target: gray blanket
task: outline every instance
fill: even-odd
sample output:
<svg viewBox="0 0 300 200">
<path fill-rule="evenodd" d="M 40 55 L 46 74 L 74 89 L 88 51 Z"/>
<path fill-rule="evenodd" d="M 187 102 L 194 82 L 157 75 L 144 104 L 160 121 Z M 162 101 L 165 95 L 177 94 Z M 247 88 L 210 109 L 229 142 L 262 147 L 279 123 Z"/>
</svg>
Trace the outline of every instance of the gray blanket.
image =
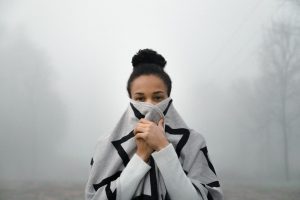
<svg viewBox="0 0 300 200">
<path fill-rule="evenodd" d="M 136 151 L 136 146 L 133 131 L 139 119 L 144 118 L 157 123 L 163 116 L 166 135 L 169 141 L 174 147 L 184 171 L 195 187 L 201 194 L 204 199 L 222 199 L 219 182 L 217 178 L 215 170 L 209 158 L 205 141 L 202 135 L 192 129 L 188 128 L 174 107 L 171 98 L 168 98 L 155 105 L 130 100 L 130 104 L 115 127 L 111 134 L 104 138 L 99 139 L 96 146 L 95 152 L 91 161 L 91 167 L 89 179 L 86 185 L 85 195 L 86 200 L 115 200 L 118 190 L 116 182 L 122 171 Z M 153 159 L 150 158 L 149 163 L 151 167 L 150 171 L 146 174 L 141 183 L 142 187 L 138 187 L 132 199 L 141 199 L 164 200 L 170 199 L 165 187 L 162 177 Z"/>
</svg>

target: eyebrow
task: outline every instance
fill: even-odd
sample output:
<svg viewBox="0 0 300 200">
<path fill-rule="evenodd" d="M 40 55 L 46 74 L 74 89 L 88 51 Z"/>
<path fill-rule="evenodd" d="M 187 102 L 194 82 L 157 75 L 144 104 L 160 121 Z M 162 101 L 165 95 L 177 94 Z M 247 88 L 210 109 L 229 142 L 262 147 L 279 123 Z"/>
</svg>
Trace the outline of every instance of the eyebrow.
<svg viewBox="0 0 300 200">
<path fill-rule="evenodd" d="M 144 95 L 144 93 L 138 92 L 136 93 L 133 94 L 135 95 Z"/>
<path fill-rule="evenodd" d="M 136 92 L 138 93 L 134 93 L 133 95 L 144 95 L 144 93 L 140 92 Z M 157 91 L 152 94 L 160 94 L 165 92 L 162 91 Z"/>
<path fill-rule="evenodd" d="M 156 94 L 165 93 L 163 91 L 157 91 L 152 94 Z"/>
</svg>

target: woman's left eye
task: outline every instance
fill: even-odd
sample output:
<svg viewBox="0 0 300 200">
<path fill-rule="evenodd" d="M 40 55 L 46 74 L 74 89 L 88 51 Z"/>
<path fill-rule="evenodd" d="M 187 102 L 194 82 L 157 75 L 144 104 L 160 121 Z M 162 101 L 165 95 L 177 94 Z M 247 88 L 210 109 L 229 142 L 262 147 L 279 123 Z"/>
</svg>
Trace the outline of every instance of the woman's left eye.
<svg viewBox="0 0 300 200">
<path fill-rule="evenodd" d="M 157 96 L 153 98 L 157 101 L 162 99 L 162 97 L 161 96 Z"/>
</svg>

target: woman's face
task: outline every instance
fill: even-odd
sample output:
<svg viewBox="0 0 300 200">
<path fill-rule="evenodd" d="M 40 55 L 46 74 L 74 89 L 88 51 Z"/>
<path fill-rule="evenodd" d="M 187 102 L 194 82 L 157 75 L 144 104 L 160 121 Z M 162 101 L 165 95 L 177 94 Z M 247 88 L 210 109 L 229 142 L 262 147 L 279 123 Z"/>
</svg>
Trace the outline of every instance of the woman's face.
<svg viewBox="0 0 300 200">
<path fill-rule="evenodd" d="M 131 84 L 131 98 L 136 101 L 144 102 L 154 104 L 156 104 L 165 99 L 168 97 L 167 92 L 167 88 L 165 84 L 162 79 L 154 75 L 142 75 L 133 80 Z"/>
</svg>

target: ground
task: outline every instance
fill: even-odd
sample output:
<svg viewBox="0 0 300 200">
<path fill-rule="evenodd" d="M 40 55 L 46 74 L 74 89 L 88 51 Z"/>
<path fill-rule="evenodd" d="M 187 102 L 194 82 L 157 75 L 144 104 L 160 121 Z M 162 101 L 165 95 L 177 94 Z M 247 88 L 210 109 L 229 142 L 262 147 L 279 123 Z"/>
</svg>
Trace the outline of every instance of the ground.
<svg viewBox="0 0 300 200">
<path fill-rule="evenodd" d="M 84 184 L 80 184 L 44 183 L 28 183 L 24 184 L 1 184 L 0 191 L 0 200 L 84 200 Z M 223 189 L 225 197 L 225 200 L 300 200 L 300 185 L 284 185 L 278 186 L 262 185 L 230 184 L 223 184 Z"/>
</svg>

